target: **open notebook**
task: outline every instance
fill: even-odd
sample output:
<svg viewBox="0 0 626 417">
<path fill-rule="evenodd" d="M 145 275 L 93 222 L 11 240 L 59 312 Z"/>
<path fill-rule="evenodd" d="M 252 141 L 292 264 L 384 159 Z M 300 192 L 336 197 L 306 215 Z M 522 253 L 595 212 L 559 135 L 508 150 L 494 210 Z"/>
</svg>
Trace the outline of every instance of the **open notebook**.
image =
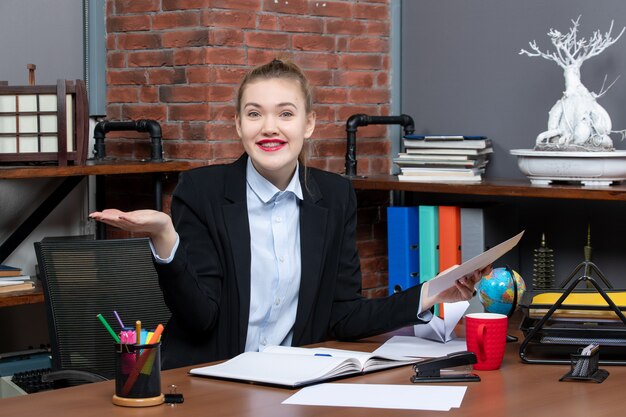
<svg viewBox="0 0 626 417">
<path fill-rule="evenodd" d="M 290 387 L 293 388 L 350 375 L 359 374 L 414 363 L 420 359 L 401 357 L 383 356 L 372 353 L 325 348 L 305 348 L 281 346 L 269 346 L 262 352 L 245 352 L 229 360 L 219 364 L 198 368 L 191 369 L 190 374 L 194 375 L 229 379 Z"/>
</svg>

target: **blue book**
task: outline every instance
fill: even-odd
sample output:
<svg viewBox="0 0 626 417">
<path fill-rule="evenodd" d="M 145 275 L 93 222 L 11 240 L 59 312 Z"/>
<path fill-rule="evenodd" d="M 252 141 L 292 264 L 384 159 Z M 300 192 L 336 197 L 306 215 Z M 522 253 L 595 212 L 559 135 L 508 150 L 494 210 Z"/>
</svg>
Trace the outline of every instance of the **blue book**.
<svg viewBox="0 0 626 417">
<path fill-rule="evenodd" d="M 388 291 L 389 295 L 406 289 L 420 283 L 419 276 L 419 211 L 418 207 L 387 207 L 388 233 Z"/>
</svg>

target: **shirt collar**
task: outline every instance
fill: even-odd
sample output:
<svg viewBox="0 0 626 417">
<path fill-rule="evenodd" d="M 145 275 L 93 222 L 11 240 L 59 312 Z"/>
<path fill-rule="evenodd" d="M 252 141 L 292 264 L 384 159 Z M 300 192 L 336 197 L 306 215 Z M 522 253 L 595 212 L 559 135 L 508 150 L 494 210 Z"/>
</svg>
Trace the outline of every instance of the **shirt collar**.
<svg viewBox="0 0 626 417">
<path fill-rule="evenodd" d="M 303 197 L 301 185 L 298 173 L 299 171 L 299 161 L 297 161 L 296 169 L 288 185 L 284 191 L 280 190 L 258 172 L 254 166 L 250 158 L 248 156 L 246 171 L 246 177 L 248 185 L 264 204 L 272 200 L 275 196 L 278 197 L 283 194 L 290 193 L 294 194 L 298 199 L 303 200 Z"/>
</svg>

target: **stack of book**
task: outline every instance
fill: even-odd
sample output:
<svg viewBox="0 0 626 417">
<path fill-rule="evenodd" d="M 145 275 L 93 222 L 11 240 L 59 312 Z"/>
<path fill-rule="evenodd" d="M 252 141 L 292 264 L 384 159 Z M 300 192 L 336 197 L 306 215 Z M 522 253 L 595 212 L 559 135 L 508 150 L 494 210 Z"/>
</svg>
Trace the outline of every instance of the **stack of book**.
<svg viewBox="0 0 626 417">
<path fill-rule="evenodd" d="M 401 172 L 398 176 L 399 181 L 412 181 L 431 182 L 435 181 L 448 182 L 480 182 L 490 155 L 493 151 L 491 144 L 491 140 L 483 136 L 422 135 L 408 135 L 404 137 L 405 151 L 392 160 L 400 167 Z"/>
<path fill-rule="evenodd" d="M 10 292 L 28 290 L 32 289 L 35 286 L 29 275 L 23 275 L 20 268 L 0 264 L 0 294 Z"/>
</svg>

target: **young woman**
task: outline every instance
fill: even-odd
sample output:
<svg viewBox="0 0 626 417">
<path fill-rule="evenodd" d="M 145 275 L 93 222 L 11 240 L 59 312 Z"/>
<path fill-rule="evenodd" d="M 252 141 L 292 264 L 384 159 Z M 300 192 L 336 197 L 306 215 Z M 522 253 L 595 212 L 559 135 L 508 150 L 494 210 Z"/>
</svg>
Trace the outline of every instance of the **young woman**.
<svg viewBox="0 0 626 417">
<path fill-rule="evenodd" d="M 244 78 L 237 95 L 236 128 L 246 152 L 234 163 L 198 168 L 182 174 L 172 199 L 171 215 L 151 210 L 140 210 L 126 213 L 112 209 L 91 213 L 92 218 L 129 231 L 148 233 L 151 239 L 161 288 L 172 315 L 164 333 L 163 350 L 163 368 L 171 368 L 229 358 L 247 350 L 258 350 L 267 345 L 304 345 L 332 338 L 355 339 L 430 320 L 430 307 L 437 303 L 471 299 L 480 271 L 462 279 L 453 287 L 430 299 L 420 294 L 427 283 L 381 299 L 366 299 L 361 296 L 360 262 L 356 246 L 356 196 L 349 180 L 338 175 L 304 166 L 300 159 L 304 142 L 315 130 L 315 116 L 309 84 L 302 71 L 294 64 L 279 60 L 252 69 Z"/>
</svg>

